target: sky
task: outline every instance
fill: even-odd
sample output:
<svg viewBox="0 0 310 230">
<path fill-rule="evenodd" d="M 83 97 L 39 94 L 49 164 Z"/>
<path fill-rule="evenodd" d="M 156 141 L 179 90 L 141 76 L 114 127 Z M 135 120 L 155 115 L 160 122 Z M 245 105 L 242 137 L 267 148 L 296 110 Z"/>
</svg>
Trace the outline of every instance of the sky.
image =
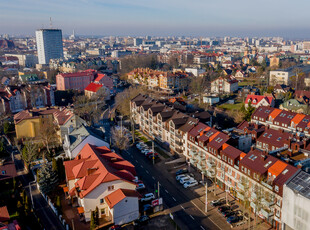
<svg viewBox="0 0 310 230">
<path fill-rule="evenodd" d="M 0 0 L 0 34 L 25 35 L 34 35 L 36 29 L 50 27 L 49 19 L 52 18 L 53 27 L 62 29 L 64 34 L 71 34 L 74 28 L 77 35 L 130 36 L 143 36 L 147 35 L 154 36 L 238 36 L 242 37 L 247 36 L 279 36 L 287 38 L 310 38 L 310 16 L 309 12 L 310 6 L 310 0 L 192 0 L 9 0 Z"/>
</svg>

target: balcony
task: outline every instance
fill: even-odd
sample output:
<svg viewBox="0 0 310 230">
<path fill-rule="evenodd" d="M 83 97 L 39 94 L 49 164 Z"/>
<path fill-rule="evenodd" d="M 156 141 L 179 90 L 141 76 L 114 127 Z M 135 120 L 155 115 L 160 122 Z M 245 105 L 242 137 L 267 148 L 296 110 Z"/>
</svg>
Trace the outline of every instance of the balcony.
<svg viewBox="0 0 310 230">
<path fill-rule="evenodd" d="M 273 215 L 273 212 L 272 211 L 268 211 L 264 209 L 261 209 L 260 211 L 263 216 L 268 219 L 269 217 Z"/>
<path fill-rule="evenodd" d="M 244 187 L 245 186 L 240 183 L 238 183 L 238 188 L 243 191 L 245 190 Z"/>
<path fill-rule="evenodd" d="M 244 200 L 244 195 L 240 194 L 242 193 L 237 192 L 237 198 L 242 199 L 240 200 Z"/>
<path fill-rule="evenodd" d="M 207 176 L 211 177 L 212 178 L 216 177 L 215 176 L 215 171 L 213 169 L 209 170 L 211 169 L 207 170 Z"/>
<path fill-rule="evenodd" d="M 183 139 L 183 137 L 181 135 L 177 134 L 174 135 L 179 139 Z"/>
<path fill-rule="evenodd" d="M 260 183 L 271 190 L 273 190 L 273 187 L 265 182 L 264 181 L 260 181 L 262 182 Z"/>
<path fill-rule="evenodd" d="M 274 205 L 275 201 L 274 203 L 274 199 L 267 199 L 263 198 L 261 202 L 262 202 L 263 205 L 267 207 L 272 207 L 270 206 Z"/>
<path fill-rule="evenodd" d="M 214 162 L 208 161 L 207 164 L 209 168 L 213 168 L 217 166 L 216 165 Z"/>
<path fill-rule="evenodd" d="M 238 170 L 239 170 L 239 166 L 235 165 L 234 164 L 234 168 Z"/>
</svg>

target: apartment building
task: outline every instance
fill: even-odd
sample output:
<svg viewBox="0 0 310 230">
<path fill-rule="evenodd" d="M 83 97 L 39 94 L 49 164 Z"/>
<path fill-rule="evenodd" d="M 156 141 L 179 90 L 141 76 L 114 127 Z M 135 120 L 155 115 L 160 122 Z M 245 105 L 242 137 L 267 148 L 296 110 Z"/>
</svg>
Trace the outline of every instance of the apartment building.
<svg viewBox="0 0 310 230">
<path fill-rule="evenodd" d="M 254 123 L 264 125 L 274 129 L 281 129 L 288 132 L 297 133 L 302 133 L 309 138 L 310 134 L 309 132 L 310 124 L 310 116 L 308 115 L 292 112 L 266 106 L 261 106 L 256 109 L 251 118 L 251 122 Z"/>
<path fill-rule="evenodd" d="M 131 100 L 131 107 L 132 117 L 134 120 L 135 124 L 138 124 L 140 129 L 149 136 L 159 142 L 163 143 L 171 149 L 171 151 L 181 154 L 186 151 L 187 133 L 194 125 L 198 123 L 198 119 L 181 112 L 155 100 L 144 95 L 139 94 L 139 95 Z"/>
<path fill-rule="evenodd" d="M 137 185 L 131 181 L 135 179 L 136 173 L 135 168 L 132 164 L 121 157 L 104 146 L 100 147 L 94 145 L 86 144 L 74 159 L 69 161 L 64 161 L 68 194 L 67 198 L 72 200 L 73 205 L 78 205 L 79 212 L 83 214 L 86 222 L 90 221 L 92 212 L 99 208 L 99 217 L 103 219 L 106 223 L 112 223 L 119 225 L 131 222 L 139 217 L 139 203 L 138 201 L 139 195 L 135 190 Z"/>
<path fill-rule="evenodd" d="M 163 90 L 183 89 L 187 87 L 189 83 L 189 77 L 193 76 L 192 73 L 188 73 L 183 71 L 168 72 L 153 70 L 148 68 L 142 69 L 144 68 L 137 68 L 127 74 L 128 80 L 134 83 L 147 86 L 153 88 L 157 87 Z"/>
<path fill-rule="evenodd" d="M 84 90 L 95 78 L 97 74 L 98 73 L 94 70 L 89 69 L 91 70 L 86 70 L 81 72 L 69 73 L 61 73 L 56 76 L 56 80 L 57 90 L 68 90 L 70 89 L 84 91 Z"/>
<path fill-rule="evenodd" d="M 228 192 L 233 196 L 243 202 L 249 202 L 252 211 L 277 229 L 281 229 L 281 211 L 283 184 L 293 175 L 295 174 L 298 169 L 272 156 L 261 150 L 252 148 L 250 152 L 246 154 L 229 144 L 230 140 L 229 136 L 206 125 L 199 123 L 188 133 L 188 152 L 186 156 L 191 165 L 195 167 L 201 171 L 202 175 L 212 178 L 219 187 Z"/>
<path fill-rule="evenodd" d="M 238 90 L 238 80 L 237 80 L 233 77 L 230 75 L 224 77 L 220 77 L 216 79 L 211 82 L 211 93 L 232 93 Z"/>
<path fill-rule="evenodd" d="M 288 85 L 292 83 L 292 76 L 296 76 L 297 71 L 302 73 L 307 74 L 310 72 L 310 65 L 298 65 L 300 66 L 295 66 L 284 69 L 279 69 L 274 71 L 270 71 L 269 83 L 274 86 L 278 84 L 281 84 Z"/>
</svg>

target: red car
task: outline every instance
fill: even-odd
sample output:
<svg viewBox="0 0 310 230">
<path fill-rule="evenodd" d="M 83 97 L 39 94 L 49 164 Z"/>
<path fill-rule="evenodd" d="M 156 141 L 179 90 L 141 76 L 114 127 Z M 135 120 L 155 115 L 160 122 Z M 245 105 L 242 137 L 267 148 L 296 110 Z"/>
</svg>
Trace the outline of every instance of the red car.
<svg viewBox="0 0 310 230">
<path fill-rule="evenodd" d="M 110 227 L 109 230 L 120 230 L 123 228 L 119 225 L 114 225 Z"/>
</svg>

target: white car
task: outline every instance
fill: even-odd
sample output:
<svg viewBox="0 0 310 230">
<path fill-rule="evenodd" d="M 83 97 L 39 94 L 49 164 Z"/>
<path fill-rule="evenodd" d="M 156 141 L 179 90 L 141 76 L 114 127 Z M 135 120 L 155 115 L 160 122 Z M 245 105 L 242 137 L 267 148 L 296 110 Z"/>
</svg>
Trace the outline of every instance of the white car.
<svg viewBox="0 0 310 230">
<path fill-rule="evenodd" d="M 184 183 L 183 187 L 185 188 L 192 187 L 198 185 L 198 182 L 195 180 L 191 180 L 189 181 L 185 183 Z"/>
<path fill-rule="evenodd" d="M 140 201 L 143 202 L 155 199 L 155 197 L 153 193 L 147 193 L 149 194 L 145 194 L 143 198 L 142 197 Z"/>
<path fill-rule="evenodd" d="M 182 174 L 177 176 L 176 175 L 176 179 L 178 182 L 181 178 L 189 176 L 186 174 Z"/>
<path fill-rule="evenodd" d="M 195 179 L 191 177 L 185 177 L 187 178 L 183 178 L 179 181 L 182 185 L 183 184 L 189 181 L 194 181 Z"/>
<path fill-rule="evenodd" d="M 143 153 L 145 155 L 147 153 L 152 151 L 149 149 L 144 149 L 140 152 Z"/>
<path fill-rule="evenodd" d="M 139 183 L 138 185 L 137 183 L 136 190 L 140 190 L 145 189 L 145 185 L 143 183 Z"/>
</svg>

